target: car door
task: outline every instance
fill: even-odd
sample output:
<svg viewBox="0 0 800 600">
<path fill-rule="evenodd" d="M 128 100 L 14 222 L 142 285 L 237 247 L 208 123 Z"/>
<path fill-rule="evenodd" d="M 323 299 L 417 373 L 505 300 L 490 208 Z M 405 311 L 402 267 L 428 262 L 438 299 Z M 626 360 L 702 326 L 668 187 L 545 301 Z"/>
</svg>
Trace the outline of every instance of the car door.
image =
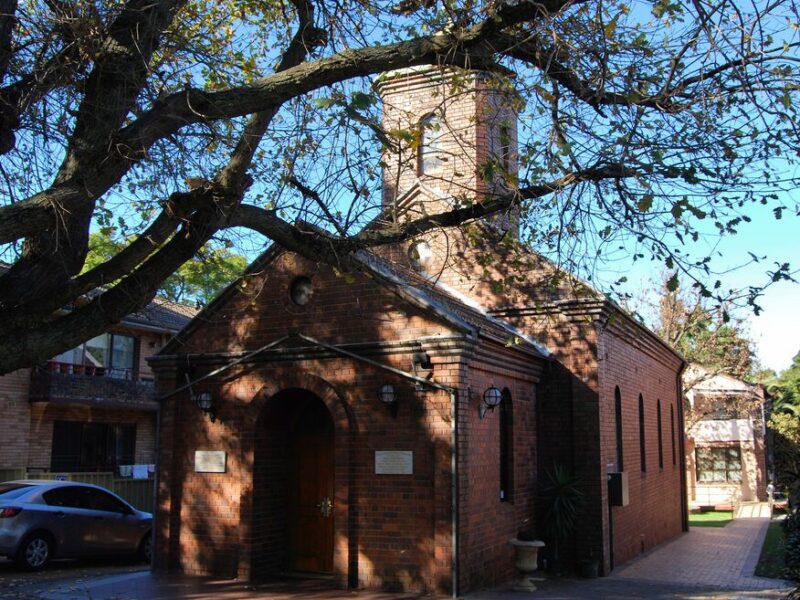
<svg viewBox="0 0 800 600">
<path fill-rule="evenodd" d="M 48 508 L 46 520 L 41 526 L 52 532 L 57 540 L 58 555 L 72 557 L 90 554 L 93 545 L 94 523 L 92 512 L 88 507 L 83 486 L 61 486 L 44 492 L 42 496 Z"/>
<path fill-rule="evenodd" d="M 129 506 L 111 494 L 103 490 L 95 488 L 88 488 L 86 492 L 89 504 L 92 508 L 97 530 L 97 545 L 103 552 L 114 553 L 124 553 L 135 552 L 144 533 L 142 525 L 133 513 Z"/>
</svg>

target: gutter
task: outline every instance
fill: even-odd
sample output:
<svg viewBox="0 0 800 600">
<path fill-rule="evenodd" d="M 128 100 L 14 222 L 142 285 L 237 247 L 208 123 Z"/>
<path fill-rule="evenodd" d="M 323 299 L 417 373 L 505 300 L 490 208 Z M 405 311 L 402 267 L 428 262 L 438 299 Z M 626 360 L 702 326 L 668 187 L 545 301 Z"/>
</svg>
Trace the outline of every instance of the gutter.
<svg viewBox="0 0 800 600">
<path fill-rule="evenodd" d="M 680 436 L 679 453 L 679 462 L 681 497 L 681 506 L 682 528 L 684 532 L 689 532 L 688 513 L 688 490 L 686 468 L 686 448 L 685 450 L 686 437 L 684 417 L 684 410 L 682 377 L 683 373 L 687 366 L 686 362 L 682 360 L 681 365 L 676 375 L 677 410 L 679 425 Z"/>
</svg>

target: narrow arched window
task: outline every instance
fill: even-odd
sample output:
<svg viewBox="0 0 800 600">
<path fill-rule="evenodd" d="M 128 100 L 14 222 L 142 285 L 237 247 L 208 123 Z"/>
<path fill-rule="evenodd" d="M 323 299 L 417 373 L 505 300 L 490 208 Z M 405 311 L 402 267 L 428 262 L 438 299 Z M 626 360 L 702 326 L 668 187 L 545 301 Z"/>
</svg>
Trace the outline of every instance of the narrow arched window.
<svg viewBox="0 0 800 600">
<path fill-rule="evenodd" d="M 441 121 L 435 114 L 429 114 L 420 121 L 420 142 L 418 156 L 418 174 L 429 174 L 439 170 L 445 161 L 444 150 L 442 143 L 443 135 L 443 129 Z"/>
<path fill-rule="evenodd" d="M 657 427 L 658 445 L 659 467 L 661 469 L 663 469 L 663 450 L 662 427 L 662 422 L 661 407 L 660 398 L 657 401 Z"/>
<path fill-rule="evenodd" d="M 674 405 L 670 404 L 671 430 L 671 440 L 672 462 L 673 466 L 677 465 L 676 464 L 676 459 L 675 436 L 675 422 Z"/>
<path fill-rule="evenodd" d="M 511 170 L 512 142 L 512 133 L 510 127 L 506 124 L 504 124 L 499 127 L 499 159 L 505 175 L 509 174 Z"/>
<path fill-rule="evenodd" d="M 617 385 L 615 388 L 615 396 L 616 442 L 617 470 L 621 472 L 624 470 L 623 448 L 623 435 L 622 412 L 622 402 L 620 389 Z"/>
<path fill-rule="evenodd" d="M 501 397 L 499 421 L 500 433 L 500 488 L 499 492 L 501 501 L 511 501 L 513 481 L 513 409 L 511 393 L 508 388 L 503 388 Z"/>
<path fill-rule="evenodd" d="M 642 394 L 639 394 L 638 402 L 639 412 L 639 427 L 640 449 L 640 453 L 641 471 L 645 473 L 647 469 L 646 454 L 645 421 L 644 400 Z"/>
</svg>

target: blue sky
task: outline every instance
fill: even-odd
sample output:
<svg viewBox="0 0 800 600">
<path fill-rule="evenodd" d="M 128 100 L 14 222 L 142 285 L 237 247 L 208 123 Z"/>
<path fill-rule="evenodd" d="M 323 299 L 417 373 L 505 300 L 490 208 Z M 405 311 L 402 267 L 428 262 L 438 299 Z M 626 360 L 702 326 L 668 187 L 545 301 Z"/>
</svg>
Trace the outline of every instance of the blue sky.
<svg viewBox="0 0 800 600">
<path fill-rule="evenodd" d="M 723 238 L 710 236 L 705 240 L 709 246 L 716 245 L 713 263 L 725 288 L 740 289 L 763 281 L 775 262 L 789 262 L 796 271 L 800 265 L 800 218 L 795 215 L 795 209 L 785 211 L 783 219 L 775 220 L 771 208 L 754 205 L 747 213 L 752 219 L 751 223 L 743 225 L 736 235 Z M 748 310 L 738 311 L 737 316 L 744 319 L 757 348 L 758 357 L 763 366 L 779 371 L 789 367 L 793 356 L 800 350 L 800 284 L 789 282 L 778 282 L 766 290 L 760 302 L 763 311 L 758 317 Z M 635 295 L 658 284 L 661 271 L 648 261 L 632 265 L 626 290 Z M 768 257 L 762 262 L 739 267 L 749 261 L 749 252 Z M 788 194 L 783 203 L 789 207 L 798 206 L 798 194 Z M 800 273 L 796 273 L 794 278 L 800 278 Z"/>
</svg>

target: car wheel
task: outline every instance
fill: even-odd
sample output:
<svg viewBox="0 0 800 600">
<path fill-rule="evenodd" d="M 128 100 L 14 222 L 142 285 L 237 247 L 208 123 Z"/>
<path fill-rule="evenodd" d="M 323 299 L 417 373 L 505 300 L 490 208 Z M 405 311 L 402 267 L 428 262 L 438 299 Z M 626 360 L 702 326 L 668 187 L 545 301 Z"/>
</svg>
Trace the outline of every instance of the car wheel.
<svg viewBox="0 0 800 600">
<path fill-rule="evenodd" d="M 48 534 L 44 533 L 34 533 L 27 537 L 20 546 L 15 561 L 27 570 L 39 570 L 45 567 L 51 558 L 53 547 L 52 540 Z"/>
<path fill-rule="evenodd" d="M 150 563 L 152 558 L 152 532 L 148 532 L 145 536 L 140 543 L 138 553 L 139 558 L 144 562 Z"/>
</svg>

